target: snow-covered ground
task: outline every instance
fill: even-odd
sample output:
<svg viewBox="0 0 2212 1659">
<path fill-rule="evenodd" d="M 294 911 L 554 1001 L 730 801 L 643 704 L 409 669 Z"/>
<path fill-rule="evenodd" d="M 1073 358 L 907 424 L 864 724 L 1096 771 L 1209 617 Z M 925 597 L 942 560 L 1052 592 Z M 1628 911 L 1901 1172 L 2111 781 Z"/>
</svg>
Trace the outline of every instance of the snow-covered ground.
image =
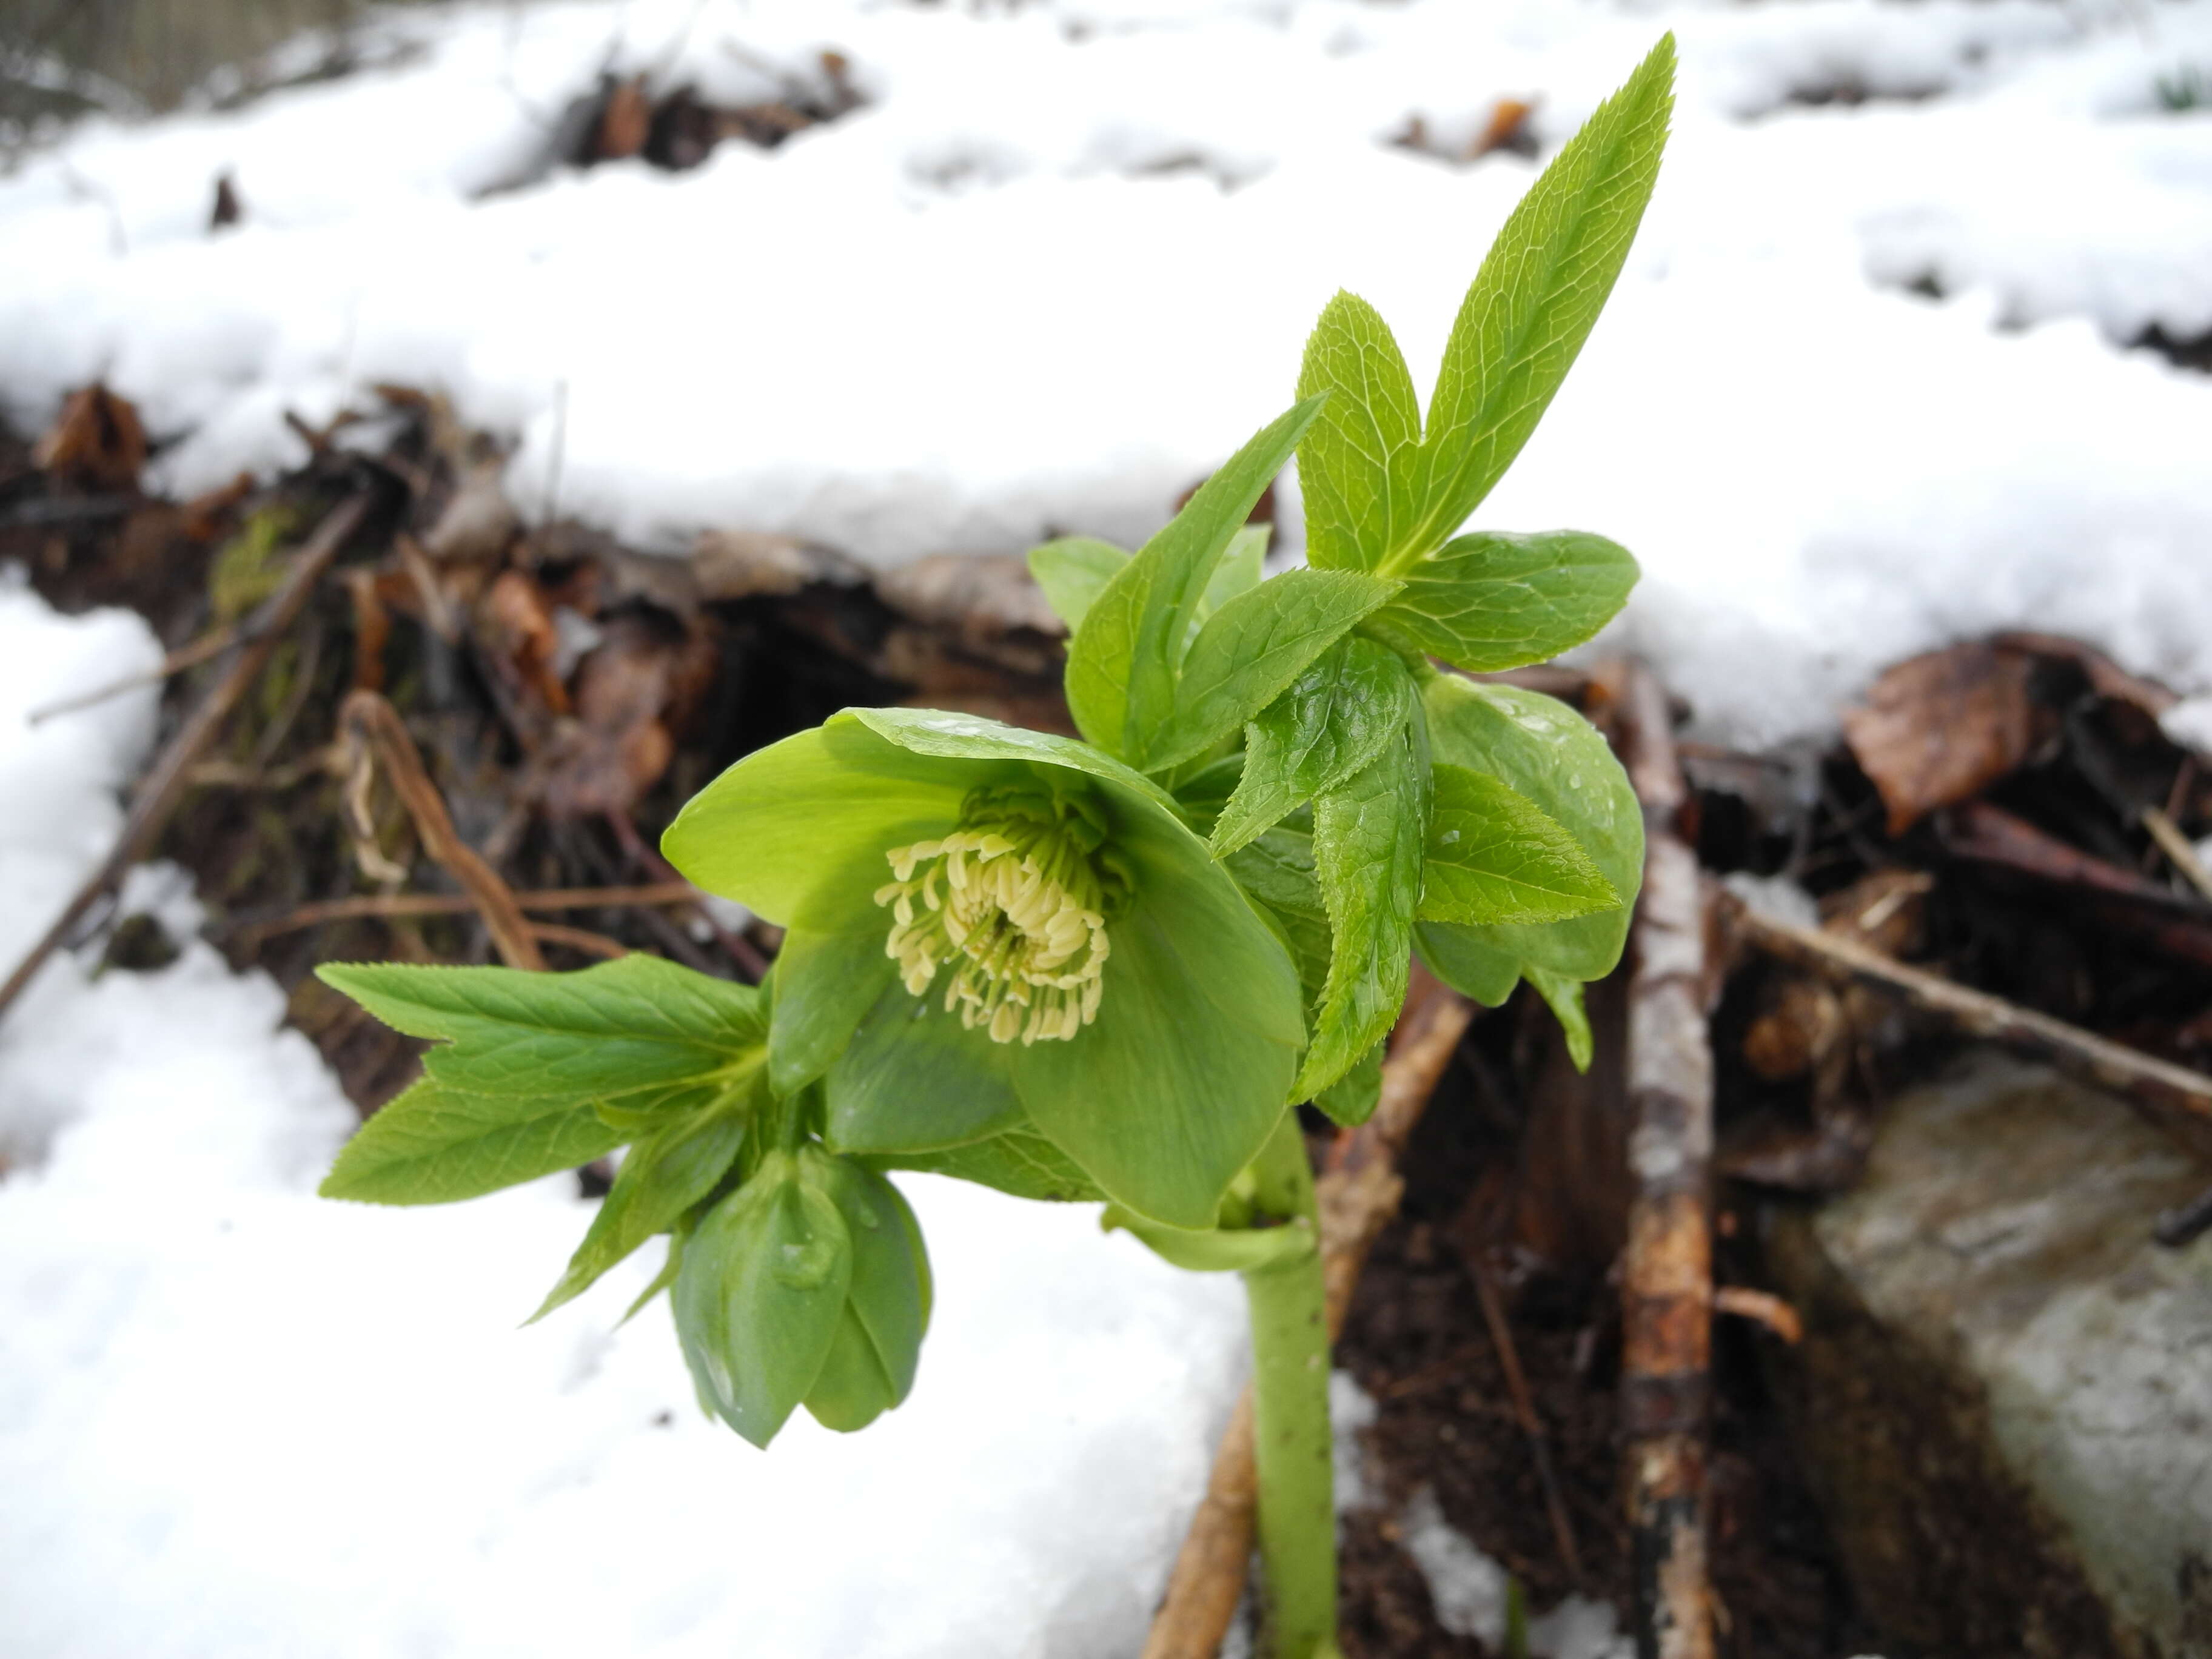
<svg viewBox="0 0 2212 1659">
<path fill-rule="evenodd" d="M 179 491 L 297 459 L 284 410 L 319 419 L 383 379 L 445 387 L 468 419 L 516 435 L 515 492 L 673 551 L 708 526 L 796 531 L 881 564 L 946 549 L 1018 549 L 1056 529 L 1139 538 L 1177 494 L 1288 401 L 1304 330 L 1339 285 L 1379 305 L 1426 376 L 1466 283 L 1534 164 L 1502 154 L 1464 167 L 1385 142 L 1418 116 L 1433 147 L 1461 147 L 1504 95 L 1537 100 L 1537 137 L 1558 143 L 1667 26 L 1680 34 L 1683 94 L 1665 177 L 1619 295 L 1543 429 L 1480 517 L 1502 528 L 1579 525 L 1622 539 L 1648 569 L 1620 638 L 1654 653 L 1712 725 L 1756 739 L 1817 726 L 1880 662 L 1957 633 L 2020 622 L 2074 629 L 2191 690 L 2212 690 L 2210 381 L 2121 346 L 2154 325 L 2185 339 L 2212 331 L 2212 110 L 2165 111 L 2159 84 L 2212 86 L 2212 6 L 2113 0 L 1604 6 L 1578 0 L 1367 4 L 1347 0 L 1059 0 L 1005 12 L 838 0 L 601 0 L 398 15 L 376 33 L 391 65 L 217 115 L 87 128 L 0 183 L 0 392 L 34 425 L 68 387 L 103 374 L 176 443 L 157 470 Z M 841 52 L 867 106 L 767 153 L 731 143 L 695 173 L 544 170 L 562 113 L 609 69 L 741 103 L 823 82 L 822 51 Z M 206 234 L 216 179 L 229 173 L 246 210 L 242 228 Z"/>
<path fill-rule="evenodd" d="M 514 493 L 673 553 L 708 526 L 795 531 L 885 566 L 937 550 L 1016 550 L 1054 530 L 1141 538 L 1176 495 L 1288 401 L 1305 328 L 1339 285 L 1378 304 L 1425 382 L 1463 288 L 1534 164 L 1502 154 L 1465 167 L 1388 142 L 1416 117 L 1435 149 L 1462 147 L 1502 97 L 1529 98 L 1551 148 L 1668 26 L 1683 46 L 1680 113 L 1658 197 L 1614 301 L 1547 423 L 1480 519 L 1504 529 L 1583 526 L 1629 544 L 1648 572 L 1615 640 L 1651 652 L 1711 728 L 1755 740 L 1814 728 L 1879 664 L 1959 633 L 2016 623 L 2078 632 L 2187 690 L 2212 695 L 2212 382 L 2126 343 L 2212 332 L 2212 112 L 2163 111 L 2159 82 L 2212 83 L 2212 5 L 2010 1 L 1684 6 L 1468 0 L 1075 0 L 968 10 L 830 0 L 604 0 L 398 14 L 376 26 L 369 70 L 220 114 L 81 128 L 0 180 L 0 394 L 17 427 L 37 428 L 68 388 L 104 376 L 168 440 L 154 481 L 179 493 L 299 458 L 283 412 L 321 419 L 385 380 L 443 388 L 468 420 L 513 436 Z M 853 1440 L 796 1427 L 764 1457 L 699 1419 L 662 1314 L 612 1328 L 650 1262 L 520 1333 L 586 1218 L 563 1181 L 441 1212 L 373 1212 L 310 1196 L 351 1115 L 268 986 L 198 946 L 150 976 L 58 960 L 0 1032 L 0 1647 L 26 1656 L 745 1654 L 749 1659 L 1131 1653 L 1236 1382 L 1235 1286 L 1171 1273 L 1091 1219 L 916 1179 L 941 1304 L 911 1405 Z M 28 729 L 23 710 L 155 657 L 131 618 L 58 619 L 12 587 L 0 606 L 0 957 L 12 960 L 107 843 L 150 717 L 144 696 Z M 769 154 L 730 143 L 693 173 L 545 167 L 562 113 L 606 70 L 742 104 L 823 76 L 822 50 L 841 52 L 867 105 Z M 1423 1523 L 1433 1573 L 1459 1576 L 1470 1629 L 1492 1616 L 1482 1569 Z M 186 920 L 191 897 L 148 872 L 133 899 Z M 227 172 L 246 221 L 210 237 L 206 213 Z"/>
</svg>

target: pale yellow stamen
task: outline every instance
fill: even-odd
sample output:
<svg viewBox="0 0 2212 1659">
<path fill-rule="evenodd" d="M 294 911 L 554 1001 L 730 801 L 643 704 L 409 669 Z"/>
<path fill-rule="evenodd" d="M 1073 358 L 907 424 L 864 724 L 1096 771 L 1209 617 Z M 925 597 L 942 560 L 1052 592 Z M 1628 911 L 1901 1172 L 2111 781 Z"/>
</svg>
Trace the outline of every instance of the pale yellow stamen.
<svg viewBox="0 0 2212 1659">
<path fill-rule="evenodd" d="M 1048 801 L 1000 796 L 971 799 L 988 827 L 964 824 L 948 836 L 887 851 L 894 880 L 874 891 L 874 903 L 891 908 L 894 921 L 885 945 L 908 994 L 921 997 L 945 967 L 951 969 L 942 1006 L 999 1043 L 1073 1039 L 1097 1016 L 1109 945 L 1105 923 L 1106 892 L 1088 849 L 1098 846 L 1098 831 L 1085 836 L 1068 827 L 1066 811 Z"/>
</svg>

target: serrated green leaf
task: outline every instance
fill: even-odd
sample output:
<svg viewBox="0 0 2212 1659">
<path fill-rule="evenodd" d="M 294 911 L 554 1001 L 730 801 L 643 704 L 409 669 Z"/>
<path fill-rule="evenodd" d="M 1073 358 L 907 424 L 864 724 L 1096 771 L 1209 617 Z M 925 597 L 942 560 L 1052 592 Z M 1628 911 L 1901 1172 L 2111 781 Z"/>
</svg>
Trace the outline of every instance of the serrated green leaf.
<svg viewBox="0 0 2212 1659">
<path fill-rule="evenodd" d="M 1619 896 L 1571 835 L 1533 804 L 1492 775 L 1440 762 L 1432 768 L 1432 799 L 1425 854 L 1424 884 L 1418 914 L 1421 921 L 1472 925 L 1550 921 L 1620 908 Z"/>
<path fill-rule="evenodd" d="M 1279 825 L 1234 852 L 1223 861 L 1233 878 L 1247 893 L 1273 911 L 1326 921 L 1328 914 L 1316 868 L 1311 833 Z"/>
<path fill-rule="evenodd" d="M 1127 563 L 1131 556 L 1125 550 L 1096 538 L 1067 536 L 1031 549 L 1027 556 L 1028 567 L 1052 608 L 1072 632 L 1079 629 L 1094 601 L 1115 574 Z"/>
<path fill-rule="evenodd" d="M 1625 944 L 1644 855 L 1641 809 L 1625 773 L 1601 736 L 1574 710 L 1553 698 L 1501 684 L 1477 684 L 1443 674 L 1425 687 L 1423 700 L 1436 761 L 1494 775 L 1534 804 L 1574 837 L 1622 901 L 1621 907 L 1554 922 L 1474 927 L 1423 922 L 1419 936 L 1424 957 L 1448 984 L 1494 1006 L 1512 986 L 1495 983 L 1501 956 L 1517 975 L 1530 964 L 1580 981 L 1598 978 L 1613 970 Z"/>
<path fill-rule="evenodd" d="M 463 1094 L 426 1077 L 372 1116 L 344 1146 L 319 1190 L 326 1198 L 394 1205 L 431 1204 L 466 1200 L 586 1164 L 622 1145 L 628 1134 L 601 1121 L 588 1098 Z"/>
<path fill-rule="evenodd" d="M 1331 399 L 1298 447 L 1298 479 L 1304 506 L 1308 562 L 1316 568 L 1374 570 L 1410 532 L 1421 510 L 1421 421 L 1411 375 L 1384 320 L 1364 300 L 1341 289 L 1324 309 L 1307 342 L 1297 387 L 1301 398 L 1328 391 Z"/>
<path fill-rule="evenodd" d="M 1593 637 L 1622 608 L 1638 577 L 1638 565 L 1626 550 L 1603 538 L 1575 531 L 1529 534 L 1480 533 L 1457 538 L 1407 569 L 1404 591 L 1379 613 L 1377 621 L 1431 654 L 1472 672 L 1493 672 L 1545 660 Z"/>
<path fill-rule="evenodd" d="M 503 968 L 424 967 L 400 964 L 326 964 L 317 970 L 322 979 L 408 1036 L 445 1040 L 425 1056 L 426 1076 L 445 1088 L 477 1095 L 611 1098 L 717 1073 L 757 1059 L 767 1039 L 766 1010 L 759 989 L 712 978 L 657 957 L 635 954 L 574 973 L 532 973 Z"/>
<path fill-rule="evenodd" d="M 1439 981 L 1487 1007 L 1503 1006 L 1520 981 L 1522 965 L 1518 957 L 1480 939 L 1480 929 L 1417 922 L 1413 937 L 1417 953 Z"/>
<path fill-rule="evenodd" d="M 1526 969 L 1526 976 L 1548 1006 L 1562 1027 L 1571 1060 L 1579 1072 L 1588 1072 L 1594 1056 L 1594 1036 L 1584 1002 L 1583 982 L 1533 966 Z"/>
<path fill-rule="evenodd" d="M 1307 668 L 1280 696 L 1257 714 L 1248 726 L 1245 757 L 1238 787 L 1215 822 L 1210 844 L 1217 858 L 1234 852 L 1279 822 L 1297 805 L 1340 783 L 1370 763 L 1409 716 L 1415 690 L 1410 673 L 1396 653 L 1370 640 L 1347 635 Z"/>
<path fill-rule="evenodd" d="M 765 1448 L 806 1395 L 823 1367 L 844 1314 L 852 1272 L 851 1241 L 845 1223 L 831 1199 L 800 1178 L 798 1155 L 774 1150 L 744 1185 L 713 1207 L 685 1243 L 674 1290 L 676 1322 L 688 1366 L 703 1401 L 750 1443 Z"/>
<path fill-rule="evenodd" d="M 893 1154 L 861 1160 L 878 1170 L 907 1170 L 963 1180 L 1025 1200 L 1066 1202 L 1094 1201 L 1103 1199 L 1103 1193 L 1079 1166 L 1047 1138 L 1025 1126 L 981 1139 L 936 1152 Z"/>
<path fill-rule="evenodd" d="M 1240 750 L 1200 766 L 1177 779 L 1172 792 L 1181 816 L 1201 836 L 1209 833 L 1240 782 L 1244 762 L 1244 753 Z"/>
<path fill-rule="evenodd" d="M 685 1119 L 635 1143 L 624 1158 L 593 1220 L 562 1277 L 531 1319 L 532 1323 L 578 1296 L 654 1235 L 669 1231 L 684 1213 L 708 1196 L 736 1160 L 757 1100 L 758 1073 L 754 1073 L 738 1087 L 722 1091 Z"/>
<path fill-rule="evenodd" d="M 1379 1102 L 1386 1043 L 1377 1042 L 1348 1071 L 1315 1097 L 1313 1103 L 1340 1127 L 1356 1127 L 1371 1117 Z"/>
<path fill-rule="evenodd" d="M 1623 265 L 1657 175 L 1671 106 L 1675 50 L 1670 33 L 1563 149 L 1506 221 L 1470 288 L 1451 331 L 1428 411 L 1422 454 L 1421 511 L 1377 568 L 1394 574 L 1451 536 L 1502 476 L 1534 430 L 1581 349 Z"/>
<path fill-rule="evenodd" d="M 1303 672 L 1395 592 L 1395 585 L 1353 571 L 1291 570 L 1231 601 L 1205 626 L 1192 646 L 1175 689 L 1176 709 L 1146 755 L 1146 769 L 1158 770 L 1200 754 L 1251 720 L 1285 691 Z"/>
<path fill-rule="evenodd" d="M 1321 405 L 1318 398 L 1304 401 L 1264 428 L 1206 482 L 1180 512 L 1097 594 L 1071 644 L 1065 686 L 1070 709 L 1086 739 L 1109 753 L 1149 771 L 1158 734 L 1175 713 L 1175 682 L 1194 617 L 1213 577 L 1217 563 L 1266 488 L 1290 456 Z"/>
<path fill-rule="evenodd" d="M 1258 587 L 1264 577 L 1264 558 L 1273 536 L 1270 525 L 1246 523 L 1233 533 L 1195 610 L 1194 621 L 1201 625 L 1226 603 Z"/>
<path fill-rule="evenodd" d="M 1321 1006 L 1293 1098 L 1312 1098 L 1331 1085 L 1389 1033 L 1405 1000 L 1410 963 L 1411 933 L 1419 892 L 1427 769 L 1418 761 L 1413 734 L 1403 729 L 1381 755 L 1346 783 L 1319 798 L 1314 809 L 1313 854 L 1332 933 L 1331 962 Z"/>
</svg>

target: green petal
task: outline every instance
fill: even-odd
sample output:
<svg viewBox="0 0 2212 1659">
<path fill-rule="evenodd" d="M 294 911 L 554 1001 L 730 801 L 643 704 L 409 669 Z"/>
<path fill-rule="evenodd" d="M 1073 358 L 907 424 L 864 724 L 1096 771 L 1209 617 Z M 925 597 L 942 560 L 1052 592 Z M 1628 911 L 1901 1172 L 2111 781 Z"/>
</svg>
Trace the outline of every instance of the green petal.
<svg viewBox="0 0 2212 1659">
<path fill-rule="evenodd" d="M 828 1109 L 825 1139 L 838 1152 L 877 1154 L 931 1151 L 962 1145 L 1021 1123 L 1023 1109 L 1010 1077 L 1011 1057 L 1018 1046 L 994 1043 L 982 1030 L 969 1030 L 942 1006 L 942 977 L 920 999 L 908 994 L 893 974 L 887 974 L 872 1006 L 864 1014 L 848 1045 L 823 1078 Z"/>
<path fill-rule="evenodd" d="M 847 711 L 811 731 L 785 739 L 736 763 L 689 801 L 661 839 L 664 854 L 678 870 L 702 888 L 737 900 L 772 921 L 805 926 L 837 925 L 817 907 L 849 913 L 854 890 L 830 878 L 870 854 L 944 832 L 957 820 L 963 801 L 979 779 L 974 769 L 951 767 L 879 738 Z"/>
<path fill-rule="evenodd" d="M 823 933 L 797 927 L 787 932 L 776 959 L 775 1012 L 769 1042 L 769 1077 L 777 1093 L 787 1097 L 823 1074 L 845 1049 L 860 1020 L 888 988 L 897 984 L 897 963 L 886 955 L 884 945 L 890 922 L 888 913 L 871 905 L 875 915 L 866 931 Z"/>
<path fill-rule="evenodd" d="M 1134 1212 L 1175 1227 L 1210 1228 L 1223 1190 L 1271 1133 L 1294 1079 L 1304 1036 L 1297 973 L 1279 943 L 1193 835 L 1177 824 L 1158 821 L 1122 830 L 1120 844 L 1135 868 L 1137 902 L 1109 927 L 1111 948 L 1097 1020 L 1073 1040 L 1014 1048 L 1013 1079 L 1031 1118 L 1113 1197 Z"/>
<path fill-rule="evenodd" d="M 944 711 L 902 708 L 850 709 L 849 715 L 884 738 L 914 755 L 952 759 L 1040 763 L 1073 769 L 1134 790 L 1171 815 L 1176 811 L 1173 799 L 1155 782 L 1091 745 L 1070 738 L 1008 726 L 976 716 Z"/>
</svg>

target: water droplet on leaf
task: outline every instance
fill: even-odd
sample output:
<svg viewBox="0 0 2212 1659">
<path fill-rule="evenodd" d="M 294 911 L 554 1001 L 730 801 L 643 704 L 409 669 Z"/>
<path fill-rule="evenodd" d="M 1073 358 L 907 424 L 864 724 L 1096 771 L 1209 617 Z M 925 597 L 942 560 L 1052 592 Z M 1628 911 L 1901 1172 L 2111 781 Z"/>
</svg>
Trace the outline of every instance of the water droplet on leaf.
<svg viewBox="0 0 2212 1659">
<path fill-rule="evenodd" d="M 830 1239 L 817 1236 L 801 1242 L 788 1242 L 781 1245 L 771 1271 L 781 1284 L 795 1290 L 817 1289 L 830 1279 L 836 1260 L 836 1246 Z"/>
</svg>

